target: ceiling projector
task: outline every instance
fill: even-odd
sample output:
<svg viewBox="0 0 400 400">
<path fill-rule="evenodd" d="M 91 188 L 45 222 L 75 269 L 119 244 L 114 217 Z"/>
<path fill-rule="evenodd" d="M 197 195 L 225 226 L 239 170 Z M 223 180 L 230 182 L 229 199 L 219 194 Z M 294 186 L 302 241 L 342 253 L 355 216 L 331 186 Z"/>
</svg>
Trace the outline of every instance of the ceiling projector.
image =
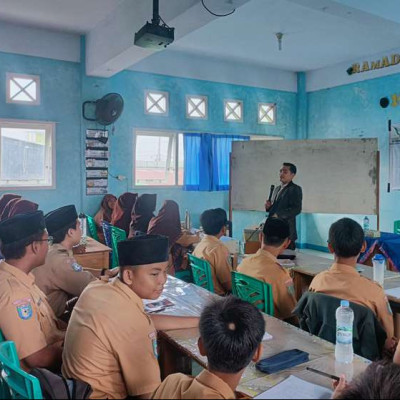
<svg viewBox="0 0 400 400">
<path fill-rule="evenodd" d="M 147 22 L 139 31 L 135 33 L 134 44 L 141 47 L 153 50 L 162 50 L 174 41 L 174 28 L 169 27 L 165 23 L 161 24 L 162 19 L 159 14 L 159 0 L 153 0 L 153 18 L 151 22 Z"/>
</svg>

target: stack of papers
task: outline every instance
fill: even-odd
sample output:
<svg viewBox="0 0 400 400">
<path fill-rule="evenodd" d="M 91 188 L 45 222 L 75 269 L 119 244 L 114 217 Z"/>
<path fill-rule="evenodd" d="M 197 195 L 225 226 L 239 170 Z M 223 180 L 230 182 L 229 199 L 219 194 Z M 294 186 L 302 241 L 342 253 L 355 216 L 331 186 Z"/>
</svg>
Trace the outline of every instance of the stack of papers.
<svg viewBox="0 0 400 400">
<path fill-rule="evenodd" d="M 255 397 L 255 399 L 330 399 L 333 392 L 329 389 L 308 382 L 298 378 L 294 376 L 288 376 L 290 377 L 268 390 Z"/>
</svg>

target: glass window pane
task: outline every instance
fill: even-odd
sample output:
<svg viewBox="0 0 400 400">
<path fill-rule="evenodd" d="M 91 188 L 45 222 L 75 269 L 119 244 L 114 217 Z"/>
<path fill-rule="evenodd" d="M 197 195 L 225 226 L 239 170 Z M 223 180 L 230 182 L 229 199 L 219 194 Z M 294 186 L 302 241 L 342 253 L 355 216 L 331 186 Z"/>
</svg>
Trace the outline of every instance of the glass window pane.
<svg viewBox="0 0 400 400">
<path fill-rule="evenodd" d="M 138 135 L 136 139 L 135 175 L 135 185 L 175 185 L 175 151 L 174 136 L 164 136 Z"/>
<path fill-rule="evenodd" d="M 45 160 L 46 152 L 45 150 L 46 134 L 45 130 L 39 129 L 7 128 L 1 128 L 1 180 L 14 181 L 45 180 L 46 176 L 46 165 Z"/>
</svg>

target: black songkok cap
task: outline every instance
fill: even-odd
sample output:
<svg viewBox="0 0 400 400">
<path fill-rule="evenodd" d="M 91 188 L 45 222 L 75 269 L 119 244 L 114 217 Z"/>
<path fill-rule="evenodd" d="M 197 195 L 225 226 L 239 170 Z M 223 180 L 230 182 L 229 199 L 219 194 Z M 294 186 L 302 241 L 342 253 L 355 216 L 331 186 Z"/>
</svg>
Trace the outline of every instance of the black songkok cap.
<svg viewBox="0 0 400 400">
<path fill-rule="evenodd" d="M 78 217 L 76 209 L 74 205 L 67 205 L 50 212 L 45 215 L 46 228 L 47 228 L 49 235 L 53 235 L 70 225 L 76 221 Z"/>
<path fill-rule="evenodd" d="M 119 266 L 135 266 L 158 263 L 168 261 L 169 257 L 169 244 L 168 237 L 160 235 L 145 235 L 141 236 L 137 236 L 130 239 L 119 242 L 118 246 Z"/>
<path fill-rule="evenodd" d="M 265 223 L 263 229 L 263 233 L 267 238 L 270 237 L 274 237 L 282 239 L 287 239 L 290 235 L 289 225 L 287 221 L 280 218 L 275 218 L 271 217 L 273 218 L 268 218 Z"/>
<path fill-rule="evenodd" d="M 3 244 L 9 244 L 19 242 L 23 245 L 23 241 L 33 235 L 44 231 L 46 227 L 44 217 L 42 210 L 29 213 L 23 214 L 19 214 L 5 220 L 0 223 L 0 239 Z"/>
</svg>

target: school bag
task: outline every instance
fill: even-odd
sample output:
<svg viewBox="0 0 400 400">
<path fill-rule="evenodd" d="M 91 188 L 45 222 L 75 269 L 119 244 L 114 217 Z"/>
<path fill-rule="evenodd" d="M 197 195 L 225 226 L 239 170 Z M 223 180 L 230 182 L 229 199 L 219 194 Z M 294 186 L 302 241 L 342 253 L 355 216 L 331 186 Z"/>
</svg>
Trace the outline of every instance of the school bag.
<svg viewBox="0 0 400 400">
<path fill-rule="evenodd" d="M 35 368 L 30 371 L 30 374 L 34 376 L 39 380 L 42 391 L 43 399 L 47 400 L 64 399 L 82 399 L 80 400 L 88 399 L 92 391 L 91 386 L 84 382 L 73 379 L 66 379 L 61 375 L 56 374 L 44 368 Z"/>
</svg>

